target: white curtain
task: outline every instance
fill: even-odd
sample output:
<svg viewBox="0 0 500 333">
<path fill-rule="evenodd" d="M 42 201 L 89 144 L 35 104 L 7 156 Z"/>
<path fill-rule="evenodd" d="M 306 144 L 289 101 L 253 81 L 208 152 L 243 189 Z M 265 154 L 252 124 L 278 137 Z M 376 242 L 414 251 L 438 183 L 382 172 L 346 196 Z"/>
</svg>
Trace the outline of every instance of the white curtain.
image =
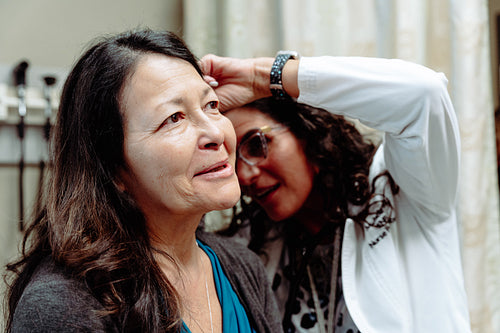
<svg viewBox="0 0 500 333">
<path fill-rule="evenodd" d="M 461 193 L 459 207 L 462 235 L 464 271 L 473 331 L 475 333 L 500 333 L 500 230 L 493 103 L 490 65 L 488 7 L 487 0 L 277 0 L 184 0 L 184 36 L 188 44 L 199 57 L 207 53 L 236 57 L 273 56 L 278 49 L 298 50 L 303 56 L 336 55 L 351 55 L 399 58 L 419 63 L 446 74 L 449 80 L 449 89 L 459 120 L 462 139 L 462 164 Z"/>
</svg>

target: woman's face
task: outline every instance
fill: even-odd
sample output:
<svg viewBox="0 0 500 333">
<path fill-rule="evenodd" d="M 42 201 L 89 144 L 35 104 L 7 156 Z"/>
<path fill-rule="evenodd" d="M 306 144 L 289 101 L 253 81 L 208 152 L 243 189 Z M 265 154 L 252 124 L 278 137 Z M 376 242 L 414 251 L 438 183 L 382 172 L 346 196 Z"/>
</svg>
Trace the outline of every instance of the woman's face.
<svg viewBox="0 0 500 333">
<path fill-rule="evenodd" d="M 181 218 L 232 207 L 239 200 L 240 191 L 235 171 L 236 142 L 235 133 L 230 121 L 218 111 L 218 100 L 216 95 L 189 63 L 180 59 L 151 53 L 140 59 L 135 70 L 122 89 L 120 103 L 124 127 L 124 156 L 126 164 L 119 175 L 118 184 L 134 198 L 148 220 L 154 219 L 165 220 L 165 216 Z"/>
<path fill-rule="evenodd" d="M 239 159 L 237 165 L 238 178 L 244 192 L 252 197 L 256 202 L 260 204 L 272 220 L 279 221 L 290 217 L 300 210 L 312 190 L 315 171 L 314 166 L 308 162 L 300 142 L 296 138 L 290 131 L 285 129 L 273 131 L 266 134 L 268 145 L 268 157 L 256 165 L 251 166 Z M 232 122 L 236 132 L 238 144 L 245 135 L 251 130 L 265 126 L 275 127 L 281 125 L 269 116 L 253 108 L 240 108 L 229 111 L 225 114 Z"/>
</svg>

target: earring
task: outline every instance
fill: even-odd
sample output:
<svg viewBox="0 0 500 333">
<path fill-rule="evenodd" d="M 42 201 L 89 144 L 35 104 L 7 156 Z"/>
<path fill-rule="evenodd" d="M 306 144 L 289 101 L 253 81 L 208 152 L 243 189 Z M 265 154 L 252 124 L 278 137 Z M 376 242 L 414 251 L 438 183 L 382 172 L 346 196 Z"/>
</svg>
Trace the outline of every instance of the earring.
<svg viewBox="0 0 500 333">
<path fill-rule="evenodd" d="M 368 198 L 370 194 L 369 187 L 369 183 L 368 176 L 362 173 L 355 173 L 351 179 L 351 187 L 350 192 L 348 197 L 351 202 L 356 205 L 359 205 L 365 202 Z"/>
</svg>

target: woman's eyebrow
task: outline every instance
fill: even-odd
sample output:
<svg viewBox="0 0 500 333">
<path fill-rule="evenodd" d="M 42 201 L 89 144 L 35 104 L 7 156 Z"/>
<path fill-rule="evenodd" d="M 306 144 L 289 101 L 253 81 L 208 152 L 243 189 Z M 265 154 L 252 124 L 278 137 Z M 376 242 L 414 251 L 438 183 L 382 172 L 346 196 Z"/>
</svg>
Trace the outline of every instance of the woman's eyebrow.
<svg viewBox="0 0 500 333">
<path fill-rule="evenodd" d="M 178 106 L 183 104 L 184 102 L 184 98 L 182 97 L 174 97 L 170 99 L 169 99 L 158 104 L 159 105 L 155 107 L 158 108 L 164 105 L 171 104 L 176 105 Z M 207 96 L 211 91 L 213 91 L 210 87 L 206 87 L 201 94 L 201 98 L 203 98 Z"/>
<path fill-rule="evenodd" d="M 167 100 L 161 103 L 162 104 L 172 104 L 179 105 L 183 104 L 184 98 L 182 97 L 174 97 L 174 98 Z M 209 93 L 213 91 L 212 88 L 208 87 L 207 87 L 202 91 L 201 95 L 201 99 L 202 98 L 206 97 Z"/>
</svg>

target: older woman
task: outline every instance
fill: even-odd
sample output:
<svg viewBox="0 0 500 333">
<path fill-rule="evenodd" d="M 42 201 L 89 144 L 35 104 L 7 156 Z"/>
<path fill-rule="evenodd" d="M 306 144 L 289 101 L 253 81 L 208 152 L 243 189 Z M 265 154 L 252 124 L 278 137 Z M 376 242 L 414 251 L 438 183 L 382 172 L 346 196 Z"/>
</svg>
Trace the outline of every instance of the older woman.
<svg viewBox="0 0 500 333">
<path fill-rule="evenodd" d="M 53 139 L 53 169 L 42 212 L 34 221 L 26 234 L 24 255 L 20 261 L 9 265 L 9 269 L 17 273 L 9 290 L 9 314 L 7 330 L 11 332 L 83 331 L 194 332 L 280 332 L 276 306 L 259 259 L 250 252 L 210 235 L 195 232 L 205 212 L 232 207 L 238 199 L 240 192 L 235 171 L 235 134 L 230 121 L 219 113 L 217 95 L 203 79 L 195 58 L 181 40 L 173 34 L 144 30 L 116 35 L 96 43 L 77 62 L 65 84 Z"/>
</svg>

